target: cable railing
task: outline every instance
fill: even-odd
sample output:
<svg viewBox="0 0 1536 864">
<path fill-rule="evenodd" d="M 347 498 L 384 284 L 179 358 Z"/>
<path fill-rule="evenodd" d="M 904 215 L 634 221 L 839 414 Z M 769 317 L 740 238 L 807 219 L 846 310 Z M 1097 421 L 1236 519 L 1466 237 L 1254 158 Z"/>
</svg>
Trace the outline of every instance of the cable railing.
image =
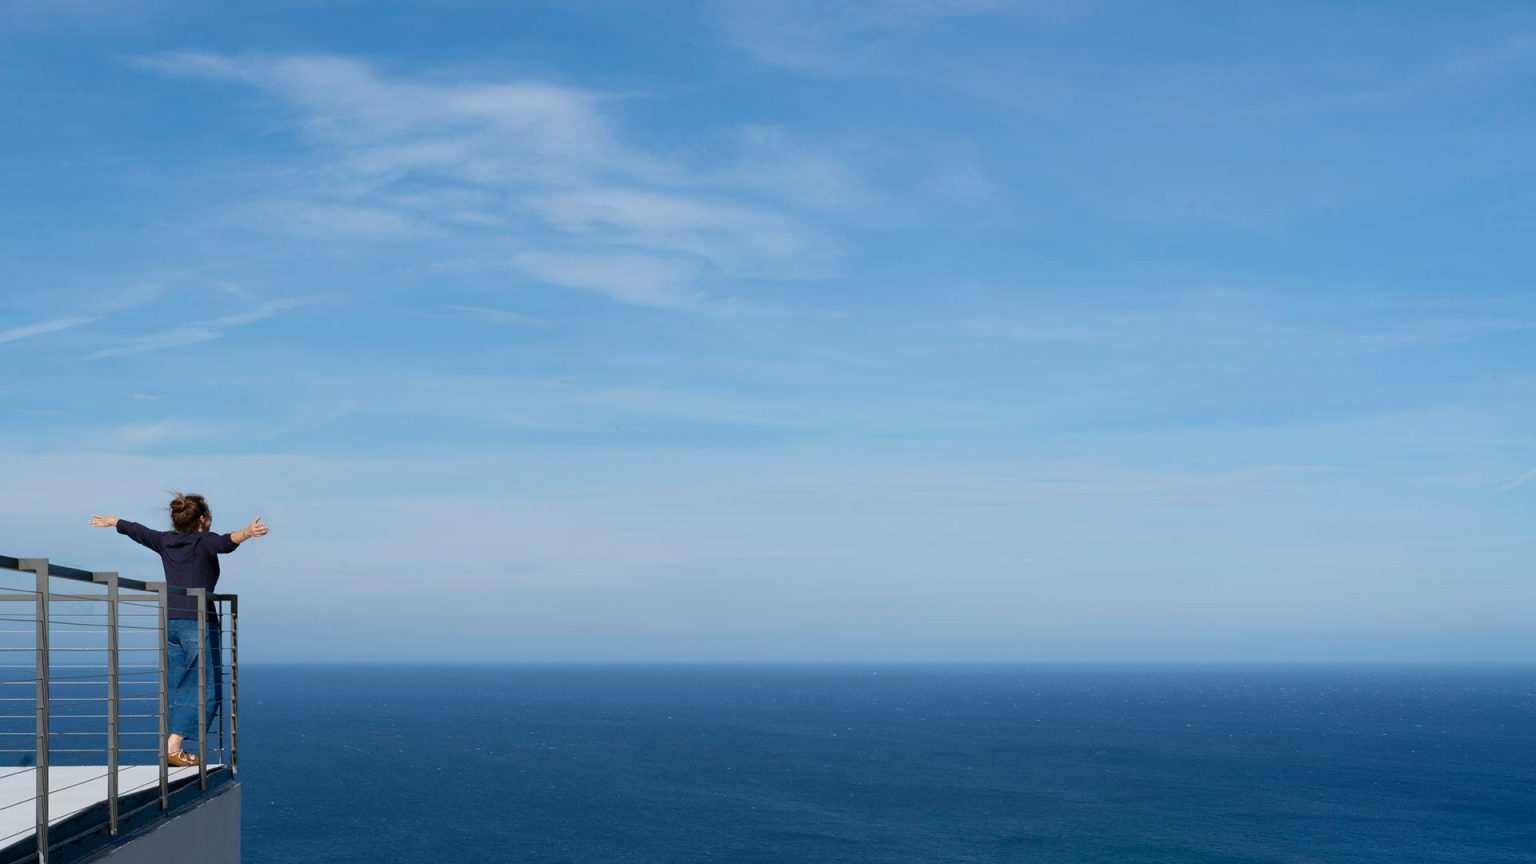
<svg viewBox="0 0 1536 864">
<path fill-rule="evenodd" d="M 238 597 L 125 578 L 114 572 L 83 571 L 36 558 L 0 557 L 0 860 L 47 863 L 64 847 L 96 833 L 117 837 L 126 821 L 150 810 L 170 811 L 174 794 L 193 784 L 193 767 L 172 768 L 166 757 L 172 713 L 172 674 L 167 637 L 171 596 L 191 596 L 197 606 L 196 788 L 207 790 L 211 779 L 238 773 Z M 24 843 L 32 850 L 23 857 L 5 853 Z"/>
</svg>

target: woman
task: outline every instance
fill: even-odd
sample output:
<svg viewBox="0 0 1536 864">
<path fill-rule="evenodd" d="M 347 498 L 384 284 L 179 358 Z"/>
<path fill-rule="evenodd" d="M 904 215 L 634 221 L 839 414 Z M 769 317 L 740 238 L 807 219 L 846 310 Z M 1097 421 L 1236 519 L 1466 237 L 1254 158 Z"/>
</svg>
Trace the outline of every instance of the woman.
<svg viewBox="0 0 1536 864">
<path fill-rule="evenodd" d="M 217 555 L 230 553 L 249 538 L 267 535 L 268 529 L 259 517 L 239 531 L 223 535 L 211 533 L 211 511 L 203 496 L 175 493 L 169 508 L 174 531 L 156 531 L 139 524 L 112 516 L 92 516 L 91 527 L 110 527 L 161 555 L 167 585 L 183 588 L 202 588 L 211 595 L 221 574 Z M 198 612 L 194 596 L 168 595 L 167 622 L 167 672 L 170 712 L 166 759 L 171 766 L 188 767 L 199 764 L 199 757 L 183 749 L 183 743 L 202 734 L 197 729 Z M 213 600 L 207 600 L 207 690 L 206 731 L 213 729 L 220 707 L 222 678 L 221 627 Z"/>
</svg>

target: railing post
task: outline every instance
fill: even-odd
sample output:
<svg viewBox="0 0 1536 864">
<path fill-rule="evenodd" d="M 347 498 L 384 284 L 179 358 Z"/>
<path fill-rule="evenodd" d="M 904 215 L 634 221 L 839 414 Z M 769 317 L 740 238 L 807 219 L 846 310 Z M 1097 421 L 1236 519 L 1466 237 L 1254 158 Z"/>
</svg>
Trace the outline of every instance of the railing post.
<svg viewBox="0 0 1536 864">
<path fill-rule="evenodd" d="M 198 685 L 197 690 L 198 708 L 197 713 L 198 723 L 197 734 L 199 742 L 198 775 L 199 788 L 205 790 L 207 786 L 207 740 L 208 736 L 207 697 L 207 652 L 208 642 L 206 606 L 206 589 L 191 588 L 187 591 L 197 602 L 197 665 Z"/>
<path fill-rule="evenodd" d="M 109 834 L 115 837 L 118 833 L 119 810 L 120 682 L 119 620 L 119 585 L 117 572 L 93 573 L 97 581 L 103 581 L 107 584 L 108 702 L 108 736 L 107 743 L 108 765 L 108 806 Z"/>
<path fill-rule="evenodd" d="M 47 559 L 22 559 L 20 569 L 34 572 L 36 579 L 36 633 L 35 637 L 36 677 L 35 757 L 36 765 L 36 839 L 38 864 L 46 864 L 49 859 L 48 829 L 50 820 L 49 743 L 50 660 L 49 641 L 49 567 Z"/>
<path fill-rule="evenodd" d="M 211 632 L 217 632 L 219 636 L 217 643 L 217 653 L 210 652 L 214 658 L 215 680 L 217 684 L 215 692 L 215 702 L 218 708 L 218 752 L 219 764 L 226 767 L 230 766 L 228 747 L 229 712 L 226 708 L 228 680 L 225 670 L 226 634 L 223 624 L 227 619 L 227 597 L 220 595 L 213 595 L 214 614 Z"/>
<path fill-rule="evenodd" d="M 169 732 L 168 673 L 168 649 L 167 645 L 168 613 L 168 589 L 166 583 L 153 583 L 158 596 L 159 664 L 159 743 L 158 751 L 160 806 L 162 811 L 169 810 L 169 765 L 167 759 L 167 749 Z"/>
<path fill-rule="evenodd" d="M 230 614 L 231 663 L 230 668 L 230 705 L 229 716 L 231 736 L 230 769 L 232 774 L 238 775 L 238 594 L 231 597 L 229 602 Z"/>
</svg>

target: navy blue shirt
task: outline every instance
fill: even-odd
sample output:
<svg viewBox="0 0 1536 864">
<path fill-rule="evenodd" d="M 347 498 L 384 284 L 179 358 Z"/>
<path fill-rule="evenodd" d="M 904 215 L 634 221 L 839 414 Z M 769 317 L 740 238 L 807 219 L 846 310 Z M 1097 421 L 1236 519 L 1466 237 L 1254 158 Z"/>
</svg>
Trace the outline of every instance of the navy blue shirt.
<svg viewBox="0 0 1536 864">
<path fill-rule="evenodd" d="M 167 585 L 183 588 L 201 588 L 212 594 L 220 576 L 218 555 L 233 552 L 238 546 L 229 535 L 202 532 L 155 531 L 137 523 L 119 519 L 115 528 L 120 533 L 161 555 Z M 197 608 L 194 596 L 168 595 L 168 617 L 174 619 L 197 619 Z M 216 617 L 215 605 L 211 599 L 206 604 L 210 621 Z"/>
</svg>

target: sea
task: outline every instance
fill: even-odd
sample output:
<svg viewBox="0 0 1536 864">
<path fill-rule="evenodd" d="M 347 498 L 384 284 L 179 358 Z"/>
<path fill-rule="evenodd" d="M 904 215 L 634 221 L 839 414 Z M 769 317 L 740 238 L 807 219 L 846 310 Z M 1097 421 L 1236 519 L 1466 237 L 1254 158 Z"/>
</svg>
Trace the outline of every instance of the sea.
<svg viewBox="0 0 1536 864">
<path fill-rule="evenodd" d="M 1536 666 L 945 665 L 281 666 L 250 664 L 240 670 L 240 771 L 244 800 L 243 854 L 247 864 L 420 862 L 821 864 L 825 862 L 1053 862 L 1057 864 L 1428 864 L 1536 862 Z"/>
</svg>

